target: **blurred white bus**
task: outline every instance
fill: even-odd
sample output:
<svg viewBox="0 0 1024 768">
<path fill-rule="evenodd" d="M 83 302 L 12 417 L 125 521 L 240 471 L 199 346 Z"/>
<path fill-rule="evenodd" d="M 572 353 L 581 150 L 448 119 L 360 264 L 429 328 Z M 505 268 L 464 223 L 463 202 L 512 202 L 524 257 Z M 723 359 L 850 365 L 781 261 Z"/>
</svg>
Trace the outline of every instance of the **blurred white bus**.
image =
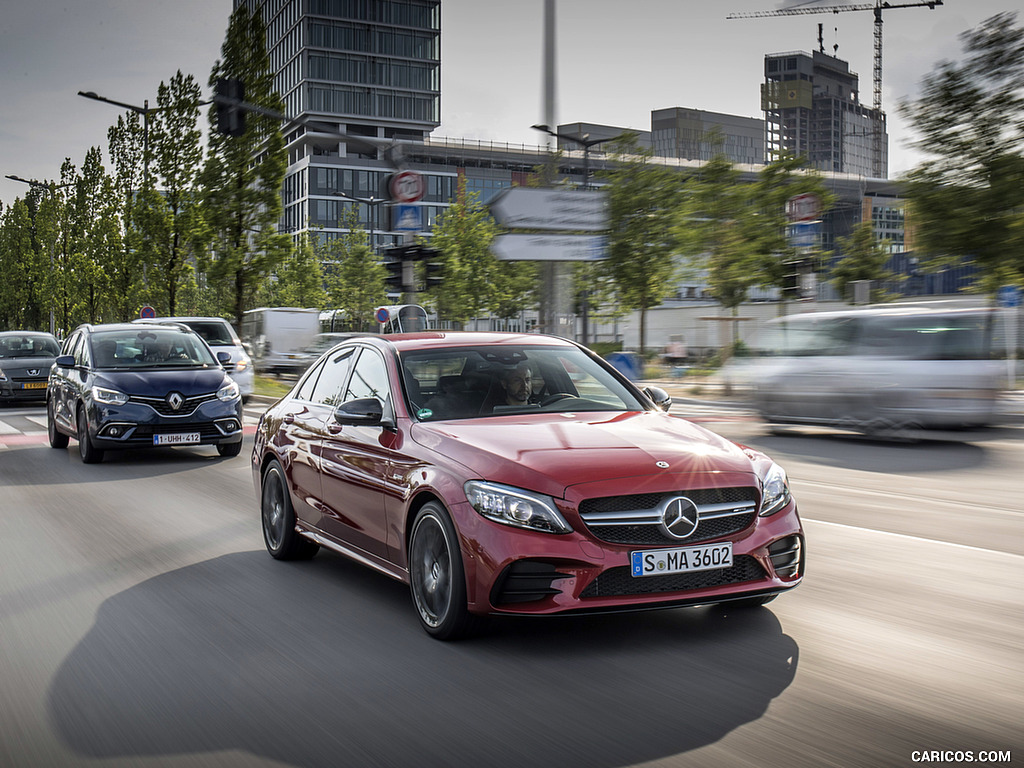
<svg viewBox="0 0 1024 768">
<path fill-rule="evenodd" d="M 1005 383 L 1006 362 L 998 360 L 993 339 L 1000 320 L 995 310 L 983 309 L 929 308 L 897 305 L 889 307 L 794 315 L 769 321 L 755 343 L 754 358 L 747 370 L 755 407 L 769 424 L 818 424 L 871 433 L 920 428 L 956 429 L 991 425 L 997 421 L 999 394 Z"/>
</svg>

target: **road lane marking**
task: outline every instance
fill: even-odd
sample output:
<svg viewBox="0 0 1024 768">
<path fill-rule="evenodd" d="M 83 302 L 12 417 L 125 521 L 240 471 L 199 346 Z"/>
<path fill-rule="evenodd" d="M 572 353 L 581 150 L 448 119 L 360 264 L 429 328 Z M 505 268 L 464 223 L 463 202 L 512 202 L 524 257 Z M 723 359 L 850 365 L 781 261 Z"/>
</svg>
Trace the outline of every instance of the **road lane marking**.
<svg viewBox="0 0 1024 768">
<path fill-rule="evenodd" d="M 889 536 L 903 538 L 915 541 L 943 545 L 977 552 L 1003 555 L 1011 557 L 1024 559 L 1024 555 L 1010 552 L 979 547 L 900 533 L 871 528 L 807 518 L 801 518 L 803 523 L 811 523 L 842 528 L 857 531 L 873 533 Z"/>
</svg>

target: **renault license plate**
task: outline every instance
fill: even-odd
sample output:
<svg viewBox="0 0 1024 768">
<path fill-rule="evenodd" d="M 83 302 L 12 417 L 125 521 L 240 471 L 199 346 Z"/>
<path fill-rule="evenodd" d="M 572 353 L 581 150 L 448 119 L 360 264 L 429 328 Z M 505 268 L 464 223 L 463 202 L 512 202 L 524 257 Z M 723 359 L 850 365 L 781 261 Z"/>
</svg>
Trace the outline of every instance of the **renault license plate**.
<svg viewBox="0 0 1024 768">
<path fill-rule="evenodd" d="M 727 568 L 732 566 L 732 542 L 674 549 L 645 550 L 631 552 L 631 576 L 641 577 Z"/>
<path fill-rule="evenodd" d="M 200 433 L 183 433 L 179 434 L 159 434 L 153 436 L 153 445 L 183 445 L 196 444 L 200 443 L 201 437 Z"/>
</svg>

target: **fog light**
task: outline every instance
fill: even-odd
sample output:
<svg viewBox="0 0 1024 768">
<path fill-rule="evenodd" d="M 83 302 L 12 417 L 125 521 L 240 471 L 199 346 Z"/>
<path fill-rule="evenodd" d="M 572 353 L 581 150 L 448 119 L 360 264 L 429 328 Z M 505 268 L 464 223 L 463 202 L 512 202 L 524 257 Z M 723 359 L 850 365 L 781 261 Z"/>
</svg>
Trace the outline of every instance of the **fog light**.
<svg viewBox="0 0 1024 768">
<path fill-rule="evenodd" d="M 109 429 L 109 433 L 112 437 L 116 438 L 121 435 L 121 431 L 120 427 L 114 426 Z"/>
</svg>

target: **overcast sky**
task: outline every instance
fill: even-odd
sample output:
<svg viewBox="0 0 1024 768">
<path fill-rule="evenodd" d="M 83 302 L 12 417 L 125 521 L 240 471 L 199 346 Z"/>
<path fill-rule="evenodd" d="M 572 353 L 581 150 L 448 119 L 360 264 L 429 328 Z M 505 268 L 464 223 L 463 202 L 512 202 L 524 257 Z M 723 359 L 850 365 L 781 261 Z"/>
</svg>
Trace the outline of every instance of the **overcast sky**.
<svg viewBox="0 0 1024 768">
<path fill-rule="evenodd" d="M 865 11 L 727 21 L 725 15 L 805 4 L 797 0 L 557 0 L 557 123 L 584 121 L 649 131 L 651 110 L 678 106 L 758 117 L 764 53 L 817 49 L 818 23 L 824 24 L 824 44 L 859 74 L 863 102 L 872 100 L 873 12 Z M 193 74 L 204 87 L 221 47 L 232 5 L 231 0 L 0 0 L 0 175 L 54 180 L 66 156 L 80 166 L 89 147 L 99 145 L 107 162 L 107 129 L 118 117 L 118 108 L 76 96 L 80 89 L 139 106 L 147 99 L 155 103 L 158 85 L 180 71 Z M 442 124 L 433 136 L 538 145 L 545 141 L 530 125 L 544 121 L 542 76 L 543 0 L 442 0 Z M 959 34 L 998 12 L 1018 10 L 1021 0 L 946 0 L 942 7 L 893 9 L 884 14 L 883 106 L 889 116 L 891 177 L 907 170 L 921 159 L 906 147 L 912 137 L 896 108 L 938 61 L 960 57 Z M 0 200 L 6 205 L 27 191 L 26 185 L 0 177 Z"/>
</svg>

